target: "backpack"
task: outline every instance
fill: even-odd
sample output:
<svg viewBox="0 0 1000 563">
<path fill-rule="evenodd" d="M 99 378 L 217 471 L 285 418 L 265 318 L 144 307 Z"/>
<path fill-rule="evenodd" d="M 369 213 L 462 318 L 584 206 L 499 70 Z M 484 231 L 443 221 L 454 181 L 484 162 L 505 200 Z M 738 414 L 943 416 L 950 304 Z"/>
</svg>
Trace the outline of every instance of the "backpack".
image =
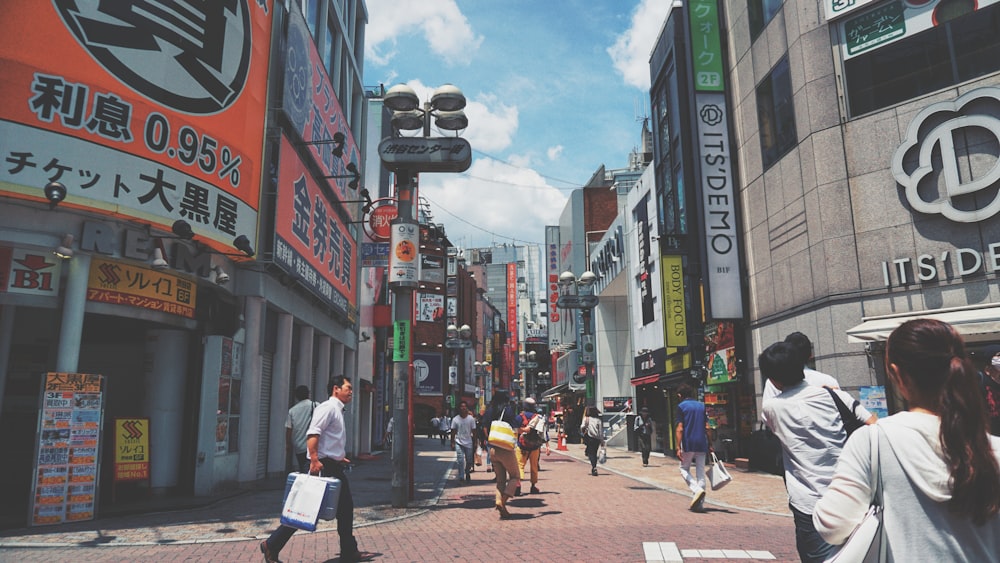
<svg viewBox="0 0 1000 563">
<path fill-rule="evenodd" d="M 532 412 L 530 418 L 528 418 L 528 411 L 521 414 L 525 418 L 521 426 L 527 430 L 520 436 L 519 441 L 523 449 L 532 450 L 540 448 L 544 442 L 544 438 L 545 422 L 544 417 Z"/>
<path fill-rule="evenodd" d="M 857 429 L 865 425 L 865 423 L 858 420 L 854 412 L 859 403 L 858 399 L 854 401 L 849 409 L 839 396 L 832 388 L 825 387 L 832 397 L 841 417 L 848 438 Z"/>
</svg>

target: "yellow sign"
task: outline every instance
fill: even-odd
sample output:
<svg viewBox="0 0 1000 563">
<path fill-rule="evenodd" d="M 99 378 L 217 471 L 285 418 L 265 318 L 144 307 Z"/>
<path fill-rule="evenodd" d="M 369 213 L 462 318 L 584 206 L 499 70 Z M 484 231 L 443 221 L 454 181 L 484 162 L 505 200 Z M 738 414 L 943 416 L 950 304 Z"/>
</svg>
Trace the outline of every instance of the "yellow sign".
<svg viewBox="0 0 1000 563">
<path fill-rule="evenodd" d="M 149 479 L 149 463 L 150 459 L 149 444 L 149 418 L 115 418 L 115 446 L 114 473 L 116 481 L 124 481 L 145 480 Z"/>
<path fill-rule="evenodd" d="M 667 347 L 687 347 L 688 339 L 686 323 L 686 308 L 684 290 L 684 278 L 682 257 L 678 255 L 667 255 L 662 257 L 662 287 L 663 301 L 664 329 Z"/>
<path fill-rule="evenodd" d="M 197 284 L 191 280 L 149 268 L 103 259 L 94 259 L 91 264 L 89 277 L 87 299 L 91 301 L 123 305 L 154 310 L 194 319 L 196 300 Z"/>
</svg>

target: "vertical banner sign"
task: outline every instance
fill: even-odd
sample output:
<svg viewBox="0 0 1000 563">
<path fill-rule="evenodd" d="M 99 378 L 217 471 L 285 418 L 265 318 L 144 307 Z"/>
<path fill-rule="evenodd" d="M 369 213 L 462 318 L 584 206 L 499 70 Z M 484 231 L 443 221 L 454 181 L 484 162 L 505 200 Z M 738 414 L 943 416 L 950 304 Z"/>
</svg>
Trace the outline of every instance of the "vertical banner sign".
<svg viewBox="0 0 1000 563">
<path fill-rule="evenodd" d="M 691 33 L 692 61 L 695 77 L 699 188 L 702 195 L 704 241 L 708 298 L 708 316 L 715 319 L 742 318 L 743 310 L 737 242 L 737 228 L 729 138 L 728 112 L 722 69 L 722 50 L 719 38 L 717 0 L 692 0 L 688 5 Z"/>
<path fill-rule="evenodd" d="M 419 239 L 419 226 L 415 223 L 398 223 L 392 226 L 389 258 L 390 262 L 389 279 L 390 287 L 417 287 L 419 273 L 418 247 Z"/>
<path fill-rule="evenodd" d="M 97 496 L 100 438 L 102 432 L 104 380 L 102 375 L 71 373 L 47 373 L 44 377 L 37 435 L 36 462 L 32 490 L 31 525 L 44 525 L 75 521 L 91 520 L 95 517 Z"/>
<path fill-rule="evenodd" d="M 686 327 L 686 307 L 682 256 L 676 255 L 667 255 L 662 257 L 662 286 L 664 329 L 667 346 L 680 348 L 688 345 L 688 339 Z"/>
<path fill-rule="evenodd" d="M 149 419 L 145 418 L 115 418 L 115 439 L 114 478 L 115 482 L 124 481 L 135 481 L 148 480 L 150 476 Z"/>
<path fill-rule="evenodd" d="M 408 362 L 410 358 L 410 326 L 408 322 L 404 320 L 394 321 L 393 352 L 393 362 Z"/>
<path fill-rule="evenodd" d="M 506 291 L 507 313 L 507 329 L 511 336 L 510 340 L 512 354 L 516 355 L 520 349 L 518 339 L 517 292 L 517 266 L 516 262 L 509 262 L 506 266 Z M 515 365 L 512 361 L 511 365 Z"/>
<path fill-rule="evenodd" d="M 705 324 L 704 329 L 705 349 L 706 353 L 705 364 L 708 370 L 705 385 L 715 385 L 731 382 L 736 376 L 736 358 L 735 349 L 734 326 L 733 322 L 723 321 L 721 322 L 709 322 Z"/>
</svg>

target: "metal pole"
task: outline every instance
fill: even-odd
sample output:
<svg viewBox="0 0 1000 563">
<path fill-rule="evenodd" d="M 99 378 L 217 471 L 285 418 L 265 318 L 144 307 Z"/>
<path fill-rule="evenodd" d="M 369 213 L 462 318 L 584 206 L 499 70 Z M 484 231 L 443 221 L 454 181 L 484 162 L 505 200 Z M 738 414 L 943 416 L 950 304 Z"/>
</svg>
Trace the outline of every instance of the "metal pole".
<svg viewBox="0 0 1000 563">
<path fill-rule="evenodd" d="M 410 494 L 412 446 L 412 424 L 409 405 L 410 389 L 410 367 L 412 361 L 408 358 L 401 361 L 395 361 L 393 367 L 393 384 L 392 391 L 394 428 L 395 438 L 392 444 L 392 468 L 391 501 L 393 508 L 407 507 Z M 413 223 L 413 206 L 415 186 L 414 173 L 408 169 L 397 173 L 398 211 L 398 223 Z M 404 321 L 408 327 L 412 329 L 412 288 L 404 284 L 394 288 L 395 298 L 393 305 L 394 321 Z M 412 330 L 407 330 L 407 337 L 412 339 Z M 407 344 L 405 349 L 412 349 Z M 397 348 L 402 344 L 396 343 Z"/>
</svg>

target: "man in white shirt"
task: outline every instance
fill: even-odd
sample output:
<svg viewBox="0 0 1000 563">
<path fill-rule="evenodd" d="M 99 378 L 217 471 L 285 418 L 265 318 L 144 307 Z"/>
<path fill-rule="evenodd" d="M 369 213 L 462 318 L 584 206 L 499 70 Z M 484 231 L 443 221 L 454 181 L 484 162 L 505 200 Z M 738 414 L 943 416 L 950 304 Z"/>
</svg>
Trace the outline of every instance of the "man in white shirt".
<svg viewBox="0 0 1000 563">
<path fill-rule="evenodd" d="M 828 387 L 834 389 L 839 389 L 839 382 L 832 376 L 807 367 L 807 363 L 814 357 L 812 344 L 808 337 L 801 332 L 793 332 L 786 336 L 784 342 L 790 344 L 802 363 L 805 381 L 810 385 L 820 387 Z M 769 379 L 765 382 L 762 394 L 762 402 L 777 396 L 780 392 Z M 760 414 L 760 421 L 767 423 L 766 416 L 762 410 Z"/>
<path fill-rule="evenodd" d="M 786 485 L 796 530 L 796 546 L 802 562 L 822 562 L 834 552 L 835 546 L 826 543 L 813 526 L 812 513 L 816 503 L 826 490 L 832 479 L 835 466 L 848 436 L 840 412 L 827 388 L 810 385 L 805 381 L 800 357 L 793 346 L 786 342 L 778 342 L 765 349 L 758 358 L 758 365 L 763 376 L 769 379 L 781 393 L 764 402 L 762 408 L 768 426 L 781 442 Z M 853 411 L 858 421 L 872 425 L 877 418 L 859 405 Z M 852 404 L 854 399 L 844 391 L 834 390 L 846 404 Z"/>
<path fill-rule="evenodd" d="M 286 451 L 289 456 L 294 456 L 298 473 L 307 473 L 309 464 L 306 442 L 308 425 L 310 425 L 315 403 L 309 399 L 309 387 L 300 384 L 294 391 L 296 402 L 289 410 L 285 425 L 286 429 Z"/>
<path fill-rule="evenodd" d="M 456 450 L 456 442 L 459 449 L 457 450 L 460 470 L 464 469 L 464 481 L 470 481 L 474 463 L 474 433 L 476 426 L 476 419 L 470 414 L 466 401 L 460 401 L 459 406 L 459 413 L 451 421 L 451 448 Z"/>
<path fill-rule="evenodd" d="M 346 472 L 351 462 L 346 456 L 347 435 L 343 410 L 353 397 L 353 388 L 351 383 L 344 375 L 332 377 L 329 385 L 330 399 L 316 406 L 307 434 L 307 444 L 310 473 L 339 479 L 341 484 L 336 516 L 338 533 L 340 538 L 340 562 L 370 561 L 376 555 L 372 553 L 359 551 L 353 533 L 353 500 Z M 278 553 L 297 530 L 293 527 L 282 525 L 259 545 L 266 563 L 278 562 Z"/>
</svg>

